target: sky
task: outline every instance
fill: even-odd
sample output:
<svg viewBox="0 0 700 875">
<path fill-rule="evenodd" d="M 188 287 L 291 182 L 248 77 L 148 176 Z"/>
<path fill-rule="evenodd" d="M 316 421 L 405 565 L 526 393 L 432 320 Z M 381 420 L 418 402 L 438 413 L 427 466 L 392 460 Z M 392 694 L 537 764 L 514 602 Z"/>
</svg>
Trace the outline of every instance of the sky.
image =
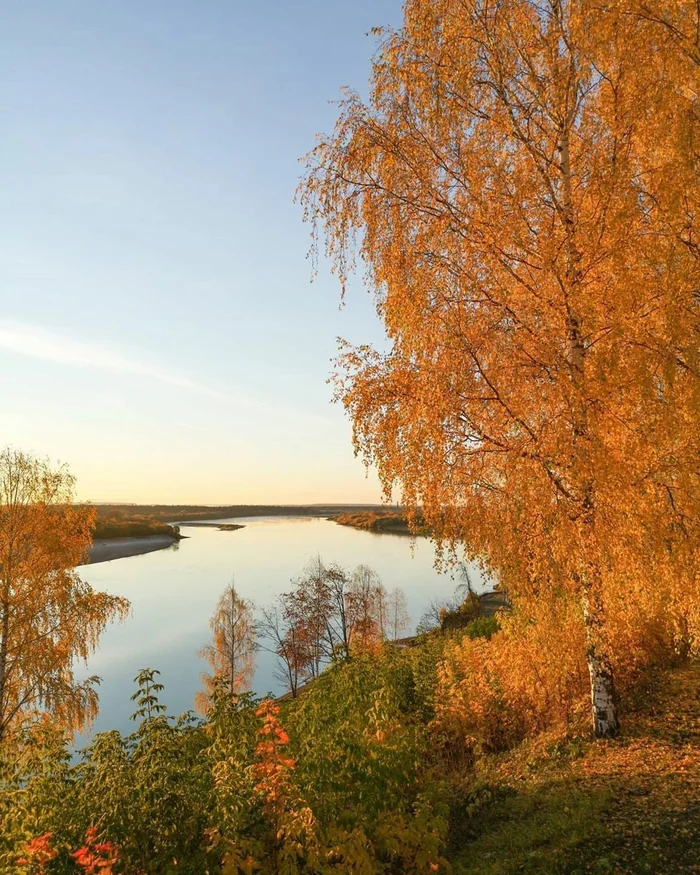
<svg viewBox="0 0 700 875">
<path fill-rule="evenodd" d="M 10 445 L 67 464 L 75 476 L 80 500 L 176 503 L 252 503 L 377 502 L 381 497 L 377 477 L 353 456 L 350 426 L 328 383 L 338 335 L 354 343 L 385 343 L 371 297 L 358 280 L 341 309 L 338 285 L 323 263 L 313 284 L 307 254 L 311 236 L 293 196 L 303 167 L 299 160 L 314 145 L 316 133 L 332 130 L 342 85 L 366 93 L 375 39 L 367 33 L 374 26 L 400 24 L 401 0 L 111 0 L 4 0 L 0 6 L 0 366 L 3 374 L 0 446 Z"/>
</svg>

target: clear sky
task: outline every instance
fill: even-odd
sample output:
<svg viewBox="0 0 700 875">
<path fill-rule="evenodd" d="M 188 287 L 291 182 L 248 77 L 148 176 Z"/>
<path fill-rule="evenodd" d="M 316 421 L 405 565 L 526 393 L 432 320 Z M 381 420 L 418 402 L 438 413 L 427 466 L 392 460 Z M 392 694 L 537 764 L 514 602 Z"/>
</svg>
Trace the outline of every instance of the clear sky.
<svg viewBox="0 0 700 875">
<path fill-rule="evenodd" d="M 292 199 L 302 167 L 298 159 L 314 145 L 315 133 L 332 129 L 341 85 L 365 92 L 375 40 L 366 34 L 372 26 L 400 23 L 399 0 L 6 0 L 0 6 L 0 366 L 2 373 L 1 442 L 67 463 L 78 479 L 79 498 L 94 501 L 241 503 L 346 501 L 379 501 L 378 482 L 352 454 L 349 425 L 327 382 L 338 334 L 354 342 L 383 343 L 383 330 L 359 281 L 341 311 L 337 285 L 324 268 L 310 284 L 309 231 Z"/>
</svg>

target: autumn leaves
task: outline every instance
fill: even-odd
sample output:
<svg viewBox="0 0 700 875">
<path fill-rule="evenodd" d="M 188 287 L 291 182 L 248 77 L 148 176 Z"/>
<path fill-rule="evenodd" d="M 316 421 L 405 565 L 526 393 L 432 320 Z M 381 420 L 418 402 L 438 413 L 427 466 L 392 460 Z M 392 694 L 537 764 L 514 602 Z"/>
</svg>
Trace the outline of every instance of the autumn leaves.
<svg viewBox="0 0 700 875">
<path fill-rule="evenodd" d="M 309 222 L 322 229 L 343 288 L 356 256 L 361 257 L 391 344 L 388 351 L 342 347 L 336 391 L 352 420 L 356 450 L 379 472 L 388 496 L 395 489 L 423 518 L 446 552 L 482 557 L 501 580 L 526 623 L 537 615 L 546 629 L 559 611 L 572 612 L 578 657 L 587 665 L 591 720 L 599 736 L 617 732 L 615 672 L 621 672 L 619 687 L 652 662 L 678 651 L 698 651 L 700 486 L 699 227 L 700 223 L 698 13 L 695 3 L 624 2 L 603 7 L 584 2 L 514 0 L 504 5 L 444 0 L 408 0 L 402 30 L 383 33 L 367 103 L 349 92 L 334 130 L 312 151 L 301 193 Z"/>
<path fill-rule="evenodd" d="M 78 682 L 74 674 L 75 662 L 86 659 L 96 646 L 101 632 L 110 621 L 126 616 L 129 602 L 122 598 L 94 591 L 73 569 L 83 562 L 92 541 L 93 509 L 72 505 L 74 480 L 65 468 L 57 468 L 19 451 L 7 449 L 0 453 L 0 747 L 10 731 L 25 718 L 47 710 L 70 729 L 77 729 L 97 713 L 96 678 Z"/>
</svg>

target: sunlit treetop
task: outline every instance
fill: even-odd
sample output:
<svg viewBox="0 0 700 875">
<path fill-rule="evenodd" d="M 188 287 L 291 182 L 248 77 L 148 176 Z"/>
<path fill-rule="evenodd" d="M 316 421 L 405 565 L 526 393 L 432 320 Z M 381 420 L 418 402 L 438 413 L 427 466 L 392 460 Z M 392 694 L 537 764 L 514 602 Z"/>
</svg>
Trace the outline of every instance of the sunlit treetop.
<svg viewBox="0 0 700 875">
<path fill-rule="evenodd" d="M 609 581 L 654 585 L 663 579 L 677 595 L 698 585 L 696 566 L 700 456 L 698 330 L 700 319 L 700 175 L 700 62 L 696 2 L 570 2 L 407 0 L 403 30 L 381 33 L 368 104 L 347 93 L 335 130 L 310 153 L 301 195 L 316 234 L 323 230 L 328 252 L 343 287 L 359 254 L 390 342 L 389 353 L 346 347 L 340 359 L 338 394 L 352 418 L 356 449 L 378 469 L 387 493 L 398 486 L 409 506 L 420 507 L 440 542 L 484 558 L 512 588 L 523 593 L 561 586 L 597 599 Z"/>
</svg>

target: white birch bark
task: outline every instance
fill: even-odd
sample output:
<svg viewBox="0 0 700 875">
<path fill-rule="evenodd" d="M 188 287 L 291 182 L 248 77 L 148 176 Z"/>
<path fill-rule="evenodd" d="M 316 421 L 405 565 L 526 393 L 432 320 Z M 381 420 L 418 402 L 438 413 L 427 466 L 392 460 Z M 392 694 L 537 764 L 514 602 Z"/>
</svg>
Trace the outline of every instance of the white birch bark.
<svg viewBox="0 0 700 875">
<path fill-rule="evenodd" d="M 620 730 L 612 671 L 608 661 L 602 653 L 599 626 L 599 613 L 591 604 L 589 593 L 583 595 L 583 611 L 587 642 L 587 662 L 590 680 L 591 699 L 594 733 L 597 738 L 611 738 L 617 736 Z"/>
</svg>

